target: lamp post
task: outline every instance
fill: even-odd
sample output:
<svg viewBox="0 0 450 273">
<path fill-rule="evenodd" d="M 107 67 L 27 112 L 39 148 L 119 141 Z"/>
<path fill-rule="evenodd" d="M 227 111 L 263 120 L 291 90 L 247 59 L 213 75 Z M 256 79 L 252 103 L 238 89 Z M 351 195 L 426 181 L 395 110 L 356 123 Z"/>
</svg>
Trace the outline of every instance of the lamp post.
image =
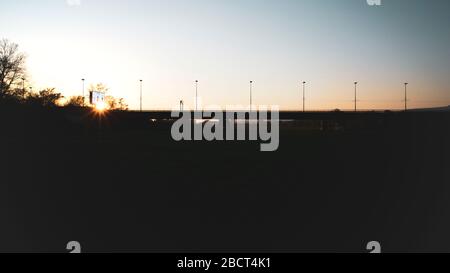
<svg viewBox="0 0 450 273">
<path fill-rule="evenodd" d="M 83 97 L 82 101 L 83 107 L 85 103 L 85 80 L 83 77 L 82 82 L 82 99 Z"/>
<path fill-rule="evenodd" d="M 195 82 L 195 90 L 196 94 L 195 97 L 196 95 L 195 103 L 196 107 L 195 108 L 197 113 L 198 109 L 198 85 L 199 81 L 197 79 Z"/>
<path fill-rule="evenodd" d="M 405 89 L 405 102 L 404 100 L 405 106 L 405 113 L 408 109 L 408 105 L 407 104 L 408 100 L 407 93 L 407 87 L 409 83 L 405 82 L 407 83 L 404 83 Z"/>
<path fill-rule="evenodd" d="M 357 112 L 357 88 L 358 82 L 354 82 L 355 87 L 354 92 L 354 111 Z"/>
<path fill-rule="evenodd" d="M 253 103 L 253 98 L 252 94 L 253 90 L 253 81 L 250 81 L 250 111 L 254 110 L 252 109 Z"/>
<path fill-rule="evenodd" d="M 140 83 L 140 112 L 142 112 L 142 101 L 143 85 L 143 81 L 141 78 Z"/>
<path fill-rule="evenodd" d="M 303 111 L 305 114 L 305 108 L 306 110 L 305 105 L 305 87 L 306 83 L 307 82 L 303 81 Z"/>
</svg>

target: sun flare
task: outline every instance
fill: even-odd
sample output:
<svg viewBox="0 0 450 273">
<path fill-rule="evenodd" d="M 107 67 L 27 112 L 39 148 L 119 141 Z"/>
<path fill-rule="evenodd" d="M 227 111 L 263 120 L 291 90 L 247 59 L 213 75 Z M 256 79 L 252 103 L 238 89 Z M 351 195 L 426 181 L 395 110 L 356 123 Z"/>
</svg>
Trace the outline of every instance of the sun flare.
<svg viewBox="0 0 450 273">
<path fill-rule="evenodd" d="M 107 110 L 107 106 L 105 102 L 99 102 L 95 104 L 95 110 L 98 112 L 103 112 Z"/>
</svg>

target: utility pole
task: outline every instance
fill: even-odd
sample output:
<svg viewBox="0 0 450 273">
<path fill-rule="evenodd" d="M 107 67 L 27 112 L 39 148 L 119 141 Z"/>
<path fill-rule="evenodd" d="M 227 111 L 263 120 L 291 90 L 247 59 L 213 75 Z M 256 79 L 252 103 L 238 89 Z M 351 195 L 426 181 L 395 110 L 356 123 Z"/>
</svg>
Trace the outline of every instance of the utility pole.
<svg viewBox="0 0 450 273">
<path fill-rule="evenodd" d="M 355 87 L 354 92 L 354 111 L 357 112 L 357 86 L 358 82 L 354 82 Z"/>
</svg>

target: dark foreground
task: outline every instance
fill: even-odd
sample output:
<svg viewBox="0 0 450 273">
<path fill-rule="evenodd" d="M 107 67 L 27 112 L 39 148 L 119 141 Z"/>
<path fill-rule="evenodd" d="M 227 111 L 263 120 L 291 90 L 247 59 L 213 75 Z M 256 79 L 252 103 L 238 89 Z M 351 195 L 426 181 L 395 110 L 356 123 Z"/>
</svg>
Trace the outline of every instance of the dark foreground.
<svg viewBox="0 0 450 273">
<path fill-rule="evenodd" d="M 313 126 L 309 129 L 291 122 L 282 126 L 279 151 L 272 153 L 260 153 L 258 142 L 176 142 L 171 139 L 169 123 L 150 123 L 145 115 L 129 113 L 112 113 L 104 120 L 100 131 L 95 117 L 76 112 L 1 109 L 0 122 L 0 252 L 64 252 L 68 241 L 80 241 L 85 252 L 260 252 L 365 252 L 368 241 L 380 241 L 385 252 L 450 252 L 450 115 L 446 113 L 389 113 L 297 115 L 298 119 L 333 120 L 328 127 L 318 129 Z"/>
</svg>

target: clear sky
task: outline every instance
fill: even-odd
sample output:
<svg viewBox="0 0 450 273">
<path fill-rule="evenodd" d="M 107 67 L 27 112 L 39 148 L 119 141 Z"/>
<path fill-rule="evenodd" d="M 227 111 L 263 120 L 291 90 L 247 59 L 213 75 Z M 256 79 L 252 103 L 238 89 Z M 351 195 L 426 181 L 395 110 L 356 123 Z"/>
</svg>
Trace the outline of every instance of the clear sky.
<svg viewBox="0 0 450 273">
<path fill-rule="evenodd" d="M 312 109 L 352 109 L 353 81 L 359 81 L 359 105 L 365 109 L 399 109 L 403 107 L 403 82 L 409 81 L 410 107 L 444 106 L 450 104 L 450 0 L 382 0 L 382 7 L 369 6 L 365 0 L 119 0 L 0 0 L 0 37 L 16 42 L 28 56 L 28 70 L 34 88 L 55 87 L 67 96 L 82 94 L 81 78 L 86 78 L 87 84 L 102 82 L 109 86 L 111 95 L 125 98 L 132 110 L 139 107 L 139 79 L 144 79 L 144 109 L 170 109 L 178 105 L 180 99 L 184 100 L 188 108 L 194 105 L 194 80 L 200 80 L 199 90 L 203 104 L 232 105 L 248 105 L 249 80 L 254 80 L 254 104 L 278 105 L 283 109 L 301 109 L 301 81 L 307 81 L 307 108 Z"/>
</svg>

